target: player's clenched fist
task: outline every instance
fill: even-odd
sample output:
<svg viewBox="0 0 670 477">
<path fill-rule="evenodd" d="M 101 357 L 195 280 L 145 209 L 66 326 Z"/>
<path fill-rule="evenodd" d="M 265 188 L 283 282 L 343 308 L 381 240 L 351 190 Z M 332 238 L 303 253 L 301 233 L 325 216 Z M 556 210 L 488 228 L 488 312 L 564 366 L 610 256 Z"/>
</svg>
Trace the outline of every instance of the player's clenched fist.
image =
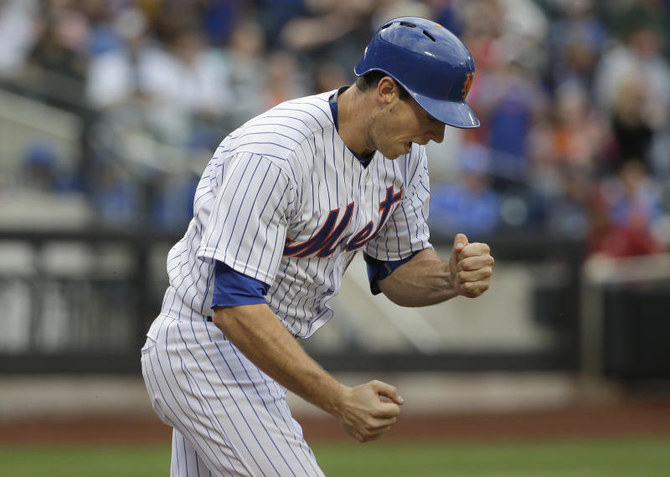
<svg viewBox="0 0 670 477">
<path fill-rule="evenodd" d="M 336 408 L 335 413 L 341 425 L 349 435 L 361 442 L 366 442 L 377 439 L 390 429 L 395 423 L 400 412 L 400 406 L 404 401 L 397 391 L 395 387 L 380 381 L 375 380 L 352 388 L 345 386 L 340 402 Z"/>
<path fill-rule="evenodd" d="M 470 297 L 476 297 L 480 295 L 489 288 L 491 278 L 493 269 L 494 259 L 491 255 L 489 246 L 484 243 L 469 243 L 468 238 L 463 234 L 457 234 L 454 240 L 454 245 L 450 256 L 449 267 L 450 276 L 454 291 L 459 295 Z"/>
</svg>

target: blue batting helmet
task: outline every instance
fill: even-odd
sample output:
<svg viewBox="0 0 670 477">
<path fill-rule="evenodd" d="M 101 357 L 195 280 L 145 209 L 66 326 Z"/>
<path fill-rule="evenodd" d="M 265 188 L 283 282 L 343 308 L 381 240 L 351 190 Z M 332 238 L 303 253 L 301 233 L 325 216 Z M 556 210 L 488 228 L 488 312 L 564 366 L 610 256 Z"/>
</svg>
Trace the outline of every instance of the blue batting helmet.
<svg viewBox="0 0 670 477">
<path fill-rule="evenodd" d="M 460 128 L 476 128 L 481 124 L 465 100 L 474 76 L 474 62 L 472 56 L 466 47 L 455 35 L 439 24 L 419 17 L 401 17 L 389 21 L 381 26 L 369 43 L 354 71 L 358 77 L 376 69 L 393 78 L 406 89 L 413 98 L 431 115 L 438 120 L 448 125 Z"/>
</svg>

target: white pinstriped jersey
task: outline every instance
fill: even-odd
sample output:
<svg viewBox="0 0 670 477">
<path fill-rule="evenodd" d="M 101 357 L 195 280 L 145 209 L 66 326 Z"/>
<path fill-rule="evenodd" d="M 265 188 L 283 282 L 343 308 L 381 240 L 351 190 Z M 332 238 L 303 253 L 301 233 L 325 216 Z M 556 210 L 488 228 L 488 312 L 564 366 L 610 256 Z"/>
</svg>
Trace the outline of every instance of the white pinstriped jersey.
<svg viewBox="0 0 670 477">
<path fill-rule="evenodd" d="M 427 163 L 424 148 L 414 143 L 409 154 L 388 161 L 378 151 L 366 168 L 342 142 L 336 129 L 328 100 L 333 91 L 283 103 L 246 123 L 222 141 L 202 176 L 194 200 L 194 216 L 184 237 L 173 247 L 168 256 L 169 287 L 164 300 L 162 312 L 180 319 L 202 320 L 204 315 L 210 315 L 215 260 L 223 261 L 235 270 L 264 282 L 270 286 L 265 300 L 294 337 L 307 338 L 332 317 L 332 312 L 327 305 L 328 300 L 339 291 L 342 275 L 357 251 L 363 249 L 371 256 L 384 261 L 401 259 L 430 246 L 427 219 L 429 192 Z"/>
</svg>

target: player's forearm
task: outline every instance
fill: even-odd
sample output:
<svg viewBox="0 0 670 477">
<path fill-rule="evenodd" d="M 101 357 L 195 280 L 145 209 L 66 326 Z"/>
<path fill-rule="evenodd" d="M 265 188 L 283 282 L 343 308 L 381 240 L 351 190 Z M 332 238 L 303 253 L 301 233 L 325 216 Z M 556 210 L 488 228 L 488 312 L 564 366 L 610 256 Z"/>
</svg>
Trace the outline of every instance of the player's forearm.
<svg viewBox="0 0 670 477">
<path fill-rule="evenodd" d="M 346 388 L 334 378 L 306 353 L 293 336 L 289 333 L 267 305 L 259 304 L 225 308 L 214 308 L 213 321 L 224 333 L 229 340 L 250 360 L 264 372 L 291 391 L 331 414 L 337 414 L 339 405 Z"/>
<path fill-rule="evenodd" d="M 398 305 L 410 307 L 425 306 L 440 303 L 458 295 L 454 289 L 450 275 L 448 262 L 444 260 L 432 249 L 427 249 L 418 253 L 410 260 L 398 268 L 388 277 L 378 283 L 381 290 L 388 298 Z"/>
</svg>

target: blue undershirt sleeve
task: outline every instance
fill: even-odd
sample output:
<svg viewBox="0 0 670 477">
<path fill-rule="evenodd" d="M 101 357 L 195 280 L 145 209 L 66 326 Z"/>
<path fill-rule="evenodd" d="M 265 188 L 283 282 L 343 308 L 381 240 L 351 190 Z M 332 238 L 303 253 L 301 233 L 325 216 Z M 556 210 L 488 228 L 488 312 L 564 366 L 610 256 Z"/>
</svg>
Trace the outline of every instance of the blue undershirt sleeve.
<svg viewBox="0 0 670 477">
<path fill-rule="evenodd" d="M 216 260 L 213 297 L 211 307 L 219 306 L 226 307 L 253 304 L 266 303 L 265 296 L 269 288 L 268 285 L 258 280 L 238 272 L 222 262 Z"/>
<path fill-rule="evenodd" d="M 409 261 L 415 254 L 413 254 L 407 258 L 395 261 L 382 261 L 374 258 L 364 253 L 364 258 L 367 265 L 367 272 L 370 285 L 370 289 L 373 295 L 381 294 L 381 291 L 377 282 L 386 278 L 401 265 Z"/>
</svg>

